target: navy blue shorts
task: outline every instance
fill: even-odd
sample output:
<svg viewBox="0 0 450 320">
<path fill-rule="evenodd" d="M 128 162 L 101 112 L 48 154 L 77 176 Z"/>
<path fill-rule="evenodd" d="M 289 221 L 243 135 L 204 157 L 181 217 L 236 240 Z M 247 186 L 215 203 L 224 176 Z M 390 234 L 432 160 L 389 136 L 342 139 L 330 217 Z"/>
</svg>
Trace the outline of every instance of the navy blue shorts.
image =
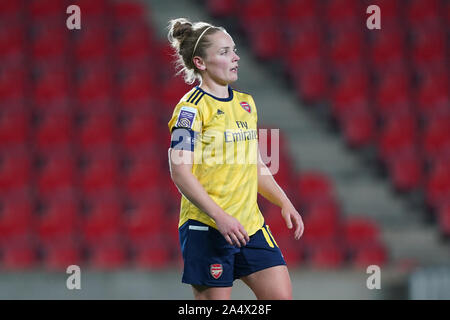
<svg viewBox="0 0 450 320">
<path fill-rule="evenodd" d="M 287 265 L 278 246 L 266 225 L 264 223 L 263 227 L 250 237 L 250 241 L 245 246 L 239 247 L 230 245 L 225 239 L 219 231 L 200 222 L 193 220 L 189 220 L 179 228 L 179 234 L 182 254 L 184 262 L 184 268 L 182 282 L 194 285 L 201 285 L 213 287 L 228 287 L 232 286 L 234 280 L 264 269 L 279 265 Z"/>
</svg>

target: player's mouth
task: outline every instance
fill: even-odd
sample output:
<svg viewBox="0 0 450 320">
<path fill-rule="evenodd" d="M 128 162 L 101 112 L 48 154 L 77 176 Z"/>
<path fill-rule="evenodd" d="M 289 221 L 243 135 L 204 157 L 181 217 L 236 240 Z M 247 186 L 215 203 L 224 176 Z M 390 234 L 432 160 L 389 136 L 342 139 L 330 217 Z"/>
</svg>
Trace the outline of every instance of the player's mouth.
<svg viewBox="0 0 450 320">
<path fill-rule="evenodd" d="M 238 69 L 238 66 L 235 67 L 229 70 L 232 72 L 237 73 Z"/>
</svg>

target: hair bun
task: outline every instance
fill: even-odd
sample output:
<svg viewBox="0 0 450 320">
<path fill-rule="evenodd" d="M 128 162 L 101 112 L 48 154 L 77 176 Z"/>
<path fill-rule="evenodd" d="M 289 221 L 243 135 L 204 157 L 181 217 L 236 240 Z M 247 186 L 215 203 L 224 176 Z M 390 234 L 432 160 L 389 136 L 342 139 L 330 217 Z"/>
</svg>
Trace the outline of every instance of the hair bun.
<svg viewBox="0 0 450 320">
<path fill-rule="evenodd" d="M 174 38 L 181 42 L 187 37 L 191 35 L 193 31 L 191 23 L 186 21 L 180 22 L 182 21 L 178 21 L 174 24 L 172 34 L 173 38 Z"/>
</svg>

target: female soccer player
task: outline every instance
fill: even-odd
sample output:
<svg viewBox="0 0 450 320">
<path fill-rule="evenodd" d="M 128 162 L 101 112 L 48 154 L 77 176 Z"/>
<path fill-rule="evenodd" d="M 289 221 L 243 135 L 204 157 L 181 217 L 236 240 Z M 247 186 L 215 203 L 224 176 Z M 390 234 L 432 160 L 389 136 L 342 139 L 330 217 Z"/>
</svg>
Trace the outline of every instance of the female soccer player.
<svg viewBox="0 0 450 320">
<path fill-rule="evenodd" d="M 192 23 L 184 18 L 170 20 L 168 38 L 178 57 L 177 65 L 184 74 L 185 81 L 191 85 L 196 79 L 201 84 L 188 92 L 178 103 L 168 124 L 172 136 L 169 157 L 171 177 L 182 195 L 180 212 L 179 231 L 184 267 L 182 282 L 191 284 L 196 299 L 229 299 L 234 280 L 239 278 L 250 287 L 258 299 L 292 299 L 292 287 L 285 261 L 257 205 L 258 193 L 281 208 L 281 214 L 289 229 L 294 228 L 295 239 L 300 239 L 304 228 L 301 216 L 276 182 L 263 162 L 259 153 L 257 135 L 257 110 L 252 96 L 235 90 L 228 85 L 238 79 L 238 67 L 239 57 L 232 37 L 223 28 L 200 22 Z"/>
</svg>

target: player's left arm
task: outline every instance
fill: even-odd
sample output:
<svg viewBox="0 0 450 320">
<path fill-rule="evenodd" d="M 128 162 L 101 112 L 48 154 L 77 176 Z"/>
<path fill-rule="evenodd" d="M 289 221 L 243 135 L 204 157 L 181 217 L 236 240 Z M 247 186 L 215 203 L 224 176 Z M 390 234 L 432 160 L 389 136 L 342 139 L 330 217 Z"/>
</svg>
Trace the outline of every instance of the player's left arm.
<svg viewBox="0 0 450 320">
<path fill-rule="evenodd" d="M 277 183 L 269 170 L 262 160 L 259 150 L 258 151 L 258 193 L 271 202 L 281 208 L 281 213 L 283 218 L 286 222 L 287 227 L 291 229 L 294 225 L 295 229 L 294 236 L 297 241 L 302 235 L 304 230 L 304 225 L 301 217 L 283 190 Z"/>
</svg>

